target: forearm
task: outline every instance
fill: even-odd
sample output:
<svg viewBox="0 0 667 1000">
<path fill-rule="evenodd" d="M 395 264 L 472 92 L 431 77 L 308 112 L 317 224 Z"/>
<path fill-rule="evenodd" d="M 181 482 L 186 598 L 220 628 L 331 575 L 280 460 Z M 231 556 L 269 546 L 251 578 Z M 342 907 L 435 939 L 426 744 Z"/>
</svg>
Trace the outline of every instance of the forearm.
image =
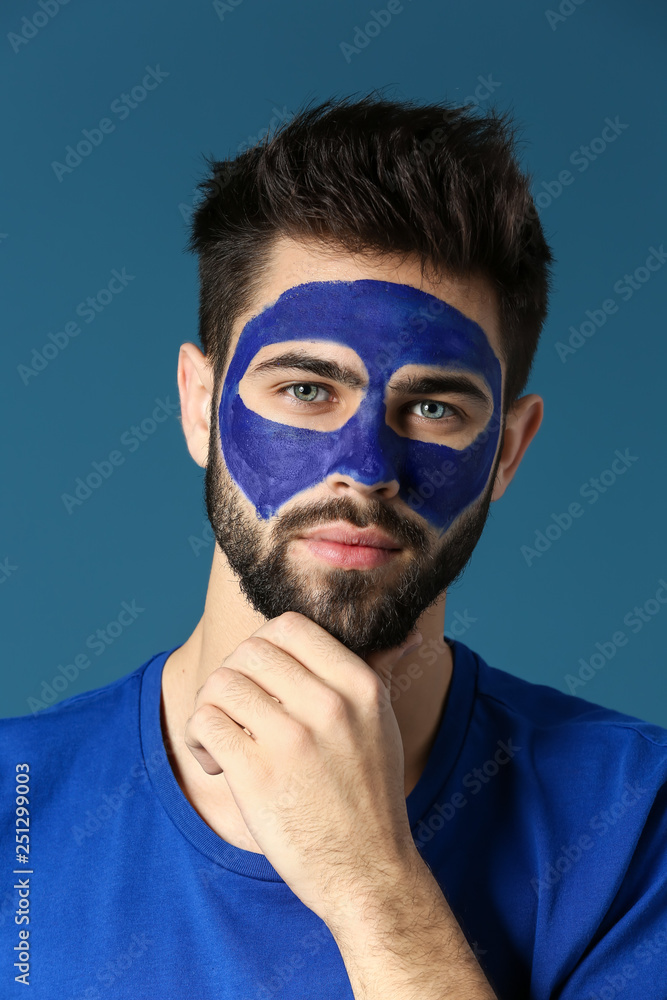
<svg viewBox="0 0 667 1000">
<path fill-rule="evenodd" d="M 439 886 L 426 864 L 418 856 L 388 881 L 386 887 L 372 890 L 363 907 L 348 903 L 340 909 L 338 919 L 329 924 L 346 967 L 355 1000 L 497 1000 Z"/>
</svg>

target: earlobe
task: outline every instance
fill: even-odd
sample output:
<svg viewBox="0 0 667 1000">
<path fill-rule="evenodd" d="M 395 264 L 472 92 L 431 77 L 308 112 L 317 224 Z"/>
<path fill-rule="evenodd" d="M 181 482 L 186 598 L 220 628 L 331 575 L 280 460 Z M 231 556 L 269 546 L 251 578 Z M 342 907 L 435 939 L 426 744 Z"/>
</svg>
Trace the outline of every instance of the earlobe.
<svg viewBox="0 0 667 1000">
<path fill-rule="evenodd" d="M 211 401 L 213 389 L 213 373 L 207 358 L 195 344 L 187 342 L 182 344 L 179 352 L 177 376 L 181 405 L 181 422 L 188 449 L 195 462 L 203 468 L 207 466 L 211 411 Z"/>
<path fill-rule="evenodd" d="M 542 421 L 544 409 L 543 398 L 536 394 L 530 394 L 520 398 L 509 410 L 503 438 L 501 459 L 498 466 L 491 501 L 500 500 L 514 476 L 526 450 L 537 433 Z"/>
</svg>

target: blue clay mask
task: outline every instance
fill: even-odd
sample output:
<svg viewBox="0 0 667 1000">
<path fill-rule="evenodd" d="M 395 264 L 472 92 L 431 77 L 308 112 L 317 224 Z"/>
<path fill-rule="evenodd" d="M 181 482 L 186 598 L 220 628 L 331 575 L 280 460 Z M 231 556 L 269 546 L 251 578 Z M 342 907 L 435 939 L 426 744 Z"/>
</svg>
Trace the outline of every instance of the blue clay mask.
<svg viewBox="0 0 667 1000">
<path fill-rule="evenodd" d="M 270 519 L 291 498 L 323 482 L 330 475 L 338 472 L 366 485 L 398 481 L 400 498 L 441 534 L 483 492 L 493 465 L 501 423 L 501 366 L 482 328 L 450 304 L 410 285 L 366 279 L 351 281 L 317 281 L 293 286 L 244 326 L 225 378 L 219 405 L 219 423 L 223 456 L 230 475 L 262 519 Z M 239 383 L 263 346 L 301 340 L 300 346 L 315 356 L 327 358 L 326 345 L 317 351 L 317 342 L 331 342 L 351 348 L 364 364 L 368 381 L 355 412 L 337 430 L 321 430 L 269 420 L 246 406 L 239 393 Z M 493 401 L 493 413 L 475 439 L 463 449 L 399 434 L 386 423 L 385 389 L 394 374 L 405 365 L 420 365 L 472 373 L 483 380 Z M 322 383 L 319 377 L 303 373 L 301 384 Z M 426 402 L 430 397 L 420 394 L 413 402 Z"/>
</svg>

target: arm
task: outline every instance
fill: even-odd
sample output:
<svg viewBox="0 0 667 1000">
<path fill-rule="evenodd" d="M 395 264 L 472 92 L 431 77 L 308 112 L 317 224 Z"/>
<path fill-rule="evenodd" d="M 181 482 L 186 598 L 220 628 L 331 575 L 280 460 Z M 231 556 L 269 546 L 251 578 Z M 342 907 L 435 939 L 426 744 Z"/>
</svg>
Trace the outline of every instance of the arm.
<svg viewBox="0 0 667 1000">
<path fill-rule="evenodd" d="M 341 953 L 356 1000 L 497 1000 L 496 995 L 481 969 L 437 882 L 417 851 L 409 863 L 387 880 L 384 888 L 376 886 L 364 905 L 349 903 L 326 921 Z"/>
<path fill-rule="evenodd" d="M 407 644 L 373 656 L 373 664 L 363 662 L 318 625 L 299 613 L 287 612 L 265 624 L 239 646 L 209 678 L 197 694 L 195 711 L 186 728 L 185 741 L 207 774 L 224 773 L 247 828 L 275 869 L 299 899 L 325 922 L 338 946 L 358 1000 L 496 1000 L 438 885 L 413 843 L 404 794 L 404 762 L 400 731 L 388 697 L 391 672 Z"/>
</svg>

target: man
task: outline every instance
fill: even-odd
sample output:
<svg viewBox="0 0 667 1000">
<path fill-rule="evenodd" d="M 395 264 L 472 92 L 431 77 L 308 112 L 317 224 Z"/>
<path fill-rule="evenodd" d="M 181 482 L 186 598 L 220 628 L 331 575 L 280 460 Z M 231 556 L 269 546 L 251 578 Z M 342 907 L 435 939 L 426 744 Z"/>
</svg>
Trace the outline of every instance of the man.
<svg viewBox="0 0 667 1000">
<path fill-rule="evenodd" d="M 363 98 L 303 111 L 266 142 L 228 164 L 212 163 L 189 246 L 201 256 L 200 345 L 183 343 L 177 363 L 183 430 L 192 459 L 206 469 L 205 499 L 216 542 L 204 612 L 189 638 L 106 687 L 66 700 L 35 717 L 4 721 L 2 745 L 13 866 L 10 915 L 2 924 L 6 981 L 29 982 L 44 997 L 343 998 L 362 1000 L 657 997 L 667 997 L 665 818 L 667 730 L 492 668 L 462 642 L 443 638 L 446 591 L 468 563 L 493 502 L 503 496 L 542 420 L 542 399 L 523 394 L 546 311 L 551 257 L 514 153 L 507 120 L 443 106 L 421 107 Z M 30 813 L 29 831 L 13 819 L 20 807 Z"/>
</svg>

